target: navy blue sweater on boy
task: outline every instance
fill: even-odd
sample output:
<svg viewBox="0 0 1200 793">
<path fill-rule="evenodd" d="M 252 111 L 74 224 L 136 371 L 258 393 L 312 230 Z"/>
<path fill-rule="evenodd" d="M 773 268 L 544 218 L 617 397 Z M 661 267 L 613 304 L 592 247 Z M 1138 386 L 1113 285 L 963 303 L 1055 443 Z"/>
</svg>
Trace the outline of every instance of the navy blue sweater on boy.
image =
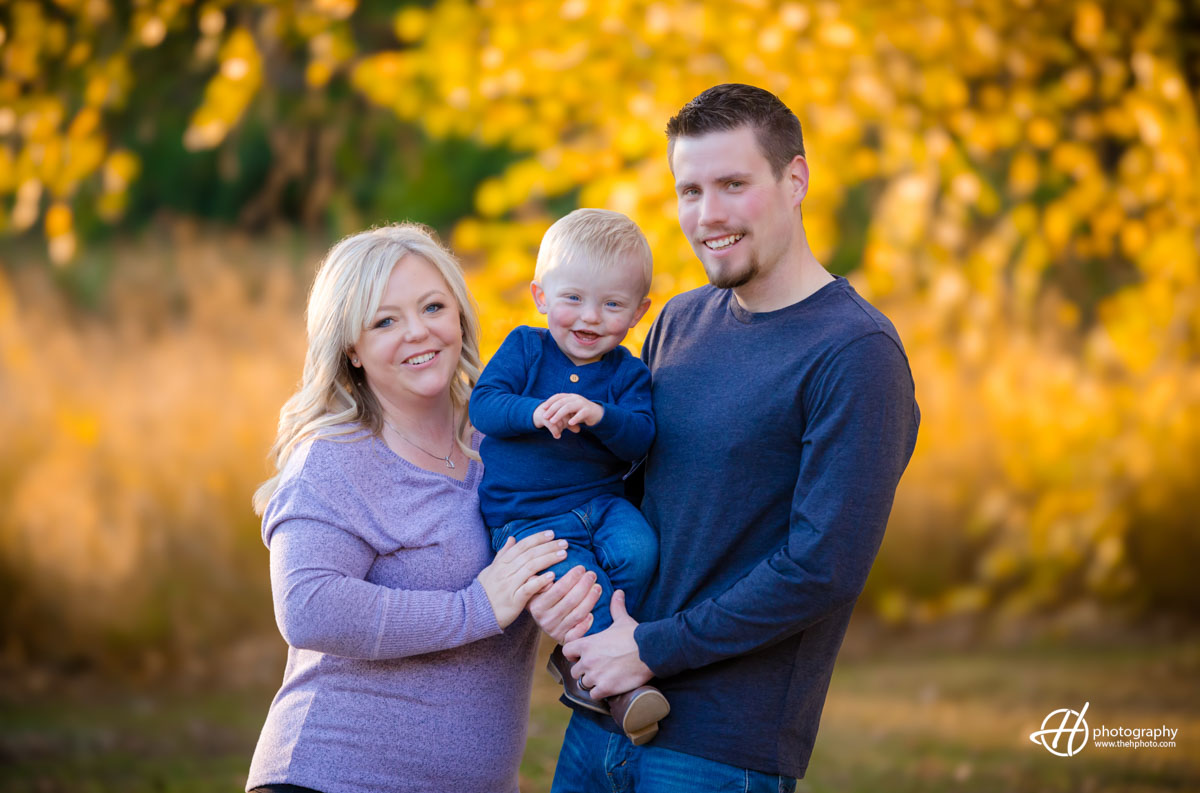
<svg viewBox="0 0 1200 793">
<path fill-rule="evenodd" d="M 657 437 L 646 461 L 642 511 L 661 539 L 658 574 L 633 616 L 641 621 L 634 634 L 641 655 L 672 705 L 653 745 L 771 774 L 805 775 L 834 663 L 853 609 L 883 536 L 896 486 L 913 450 L 919 419 L 908 361 L 893 325 L 840 277 L 802 301 L 776 311 L 752 314 L 739 305 L 732 292 L 707 286 L 671 299 L 652 327 L 642 354 L 653 376 Z M 616 730 L 611 720 L 595 719 L 602 728 Z"/>
<path fill-rule="evenodd" d="M 633 462 L 641 459 L 654 441 L 655 427 L 651 406 L 650 373 L 644 364 L 620 345 L 590 365 L 577 365 L 560 350 L 547 329 L 520 326 L 511 332 L 487 365 L 473 391 L 469 407 L 471 423 L 486 436 L 479 447 L 486 468 L 479 493 L 485 524 L 494 529 L 514 520 L 539 518 L 566 513 L 602 494 L 624 495 L 623 479 Z M 542 402 L 558 393 L 576 393 L 604 407 L 603 419 L 592 427 L 584 426 L 579 434 L 566 431 L 556 440 L 547 429 L 534 427 L 533 412 Z"/>
</svg>

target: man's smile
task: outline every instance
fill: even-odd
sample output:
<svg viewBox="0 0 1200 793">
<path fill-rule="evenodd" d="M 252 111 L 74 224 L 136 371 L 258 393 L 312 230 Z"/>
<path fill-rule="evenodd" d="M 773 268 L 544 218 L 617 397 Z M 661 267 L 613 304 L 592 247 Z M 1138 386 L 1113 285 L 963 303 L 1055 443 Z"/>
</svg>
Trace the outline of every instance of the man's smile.
<svg viewBox="0 0 1200 793">
<path fill-rule="evenodd" d="M 720 250 L 728 247 L 736 243 L 743 238 L 744 233 L 737 233 L 720 237 L 704 240 L 704 245 L 711 250 Z"/>
</svg>

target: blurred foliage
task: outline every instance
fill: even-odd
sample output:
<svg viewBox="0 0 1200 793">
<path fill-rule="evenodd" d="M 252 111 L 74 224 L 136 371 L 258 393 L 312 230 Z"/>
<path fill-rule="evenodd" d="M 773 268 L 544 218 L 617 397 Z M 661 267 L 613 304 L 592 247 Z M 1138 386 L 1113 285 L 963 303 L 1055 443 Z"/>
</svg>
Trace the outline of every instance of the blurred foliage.
<svg viewBox="0 0 1200 793">
<path fill-rule="evenodd" d="M 265 551 L 248 498 L 255 484 L 266 477 L 264 451 L 272 441 L 278 410 L 297 380 L 304 350 L 303 287 L 312 270 L 297 277 L 297 262 L 286 238 L 258 242 L 227 238 L 216 248 L 195 225 L 180 222 L 166 233 L 117 247 L 106 284 L 100 312 L 78 312 L 40 269 L 21 268 L 8 278 L 0 269 L 0 437 L 5 438 L 0 470 L 0 661 L 100 662 L 116 673 L 153 672 L 247 636 L 269 631 L 272 623 Z M 254 261 L 253 271 L 231 264 Z"/>
<path fill-rule="evenodd" d="M 668 117 L 703 88 L 724 81 L 752 82 L 778 93 L 802 118 L 813 176 L 803 214 L 816 254 L 893 317 L 908 347 L 924 417 L 919 446 L 902 486 L 866 601 L 887 618 L 908 622 L 989 611 L 1020 615 L 1081 600 L 1193 611 L 1200 605 L 1200 586 L 1190 568 L 1200 549 L 1190 495 L 1200 489 L 1200 137 L 1200 10 L 1182 0 L 878 2 L 441 0 L 429 6 L 330 0 L 236 2 L 18 0 L 0 8 L 0 225 L 11 234 L 41 226 L 53 260 L 108 307 L 107 319 L 73 317 L 34 277 L 0 283 L 0 396 L 5 402 L 0 487 L 0 618 L 17 634 L 52 613 L 73 630 L 161 634 L 177 646 L 194 646 L 226 605 L 244 598 L 235 570 L 265 586 L 248 502 L 278 409 L 299 373 L 301 312 L 290 258 L 253 246 L 214 247 L 195 233 L 143 251 L 142 278 L 102 263 L 80 240 L 122 215 L 144 222 L 166 208 L 263 229 L 279 218 L 339 232 L 407 215 L 440 226 L 469 263 L 489 354 L 515 322 L 538 322 L 525 291 L 542 232 L 573 205 L 623 210 L 642 225 L 656 254 L 654 305 L 705 280 L 678 228 L 662 130 Z M 85 606 L 69 615 L 64 590 Z M 636 349 L 650 321 L 630 335 Z"/>
<path fill-rule="evenodd" d="M 462 140 L 433 140 L 388 112 L 371 111 L 345 78 L 346 67 L 360 46 L 394 41 L 389 31 L 395 2 L 194 2 L 190 0 L 142 0 L 133 3 L 110 0 L 17 0 L 0 4 L 0 232 L 15 236 L 41 228 L 51 260 L 62 266 L 75 261 L 80 248 L 103 237 L 114 224 L 135 229 L 170 212 L 226 221 L 247 229 L 262 229 L 280 221 L 344 233 L 376 222 L 412 217 L 446 230 L 471 207 L 471 191 L 480 178 L 499 172 L 513 158 L 504 150 Z"/>
<path fill-rule="evenodd" d="M 675 201 L 660 129 L 682 104 L 709 85 L 735 80 L 775 91 L 803 120 L 813 177 L 803 214 L 819 259 L 833 263 L 894 318 L 909 349 L 925 418 L 919 447 L 903 485 L 869 598 L 887 617 L 916 621 L 997 606 L 1017 614 L 1090 597 L 1195 609 L 1200 591 L 1189 569 L 1200 543 L 1187 495 L 1200 486 L 1192 461 L 1200 456 L 1200 133 L 1197 118 L 1200 11 L 1172 0 L 1140 2 L 762 2 L 446 2 L 427 10 L 407 8 L 395 19 L 398 36 L 414 45 L 364 58 L 354 67 L 353 83 L 373 101 L 424 125 L 432 136 L 463 135 L 529 153 L 476 191 L 477 216 L 457 225 L 452 245 L 487 262 L 474 287 L 493 341 L 515 321 L 534 318 L 522 294 L 540 234 L 552 219 L 545 199 L 578 190 L 578 204 L 623 210 L 642 224 L 656 253 L 655 303 L 704 280 L 674 222 Z"/>
</svg>

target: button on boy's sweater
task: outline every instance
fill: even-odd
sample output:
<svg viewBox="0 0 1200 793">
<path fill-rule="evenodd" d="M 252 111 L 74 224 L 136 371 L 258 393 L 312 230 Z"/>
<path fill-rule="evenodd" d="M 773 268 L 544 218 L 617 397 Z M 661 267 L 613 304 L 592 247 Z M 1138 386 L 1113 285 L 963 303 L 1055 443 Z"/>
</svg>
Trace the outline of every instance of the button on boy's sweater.
<svg viewBox="0 0 1200 793">
<path fill-rule="evenodd" d="M 623 495 L 623 478 L 633 462 L 642 459 L 654 438 L 654 417 L 651 409 L 650 376 L 645 365 L 620 345 L 595 362 L 578 366 L 560 350 L 547 329 L 520 326 L 510 333 L 483 372 L 469 401 L 472 426 L 486 435 L 479 450 L 488 467 L 479 494 L 486 525 L 496 529 L 513 520 L 539 518 L 566 513 L 603 494 Z M 533 412 L 543 401 L 558 393 L 575 393 L 604 406 L 604 418 L 593 427 L 583 427 L 579 434 L 566 431 L 556 440 L 547 429 L 534 427 Z"/>
</svg>

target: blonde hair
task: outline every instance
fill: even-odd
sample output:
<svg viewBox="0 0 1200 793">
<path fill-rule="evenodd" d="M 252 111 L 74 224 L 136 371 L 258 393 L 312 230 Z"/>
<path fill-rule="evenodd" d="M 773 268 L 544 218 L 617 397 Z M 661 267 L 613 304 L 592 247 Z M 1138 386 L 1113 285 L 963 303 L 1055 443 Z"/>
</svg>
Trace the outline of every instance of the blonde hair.
<svg viewBox="0 0 1200 793">
<path fill-rule="evenodd" d="M 561 218 L 548 229 L 539 248 L 534 278 L 540 282 L 552 271 L 560 267 L 583 267 L 585 272 L 596 272 L 629 262 L 640 266 L 644 275 L 642 297 L 648 294 L 652 278 L 652 256 L 649 244 L 636 223 L 622 213 L 602 209 L 585 208 L 576 210 Z"/>
<path fill-rule="evenodd" d="M 457 422 L 457 443 L 467 457 L 480 459 L 463 437 L 469 425 L 467 408 L 470 393 L 480 373 L 479 326 L 475 308 L 457 259 L 440 243 L 428 227 L 410 222 L 375 228 L 342 239 L 326 255 L 314 280 L 307 307 L 308 345 L 301 384 L 281 409 L 277 435 L 269 455 L 275 474 L 258 488 L 253 497 L 254 510 L 261 515 L 279 485 L 282 472 L 296 447 L 321 432 L 323 438 L 346 435 L 365 428 L 377 435 L 382 431 L 383 416 L 378 400 L 367 385 L 364 371 L 350 365 L 348 349 L 356 343 L 380 304 L 393 268 L 405 255 L 417 255 L 438 269 L 458 305 L 462 335 L 462 352 L 449 394 Z M 329 433 L 320 431 L 342 424 L 351 425 Z"/>
</svg>

